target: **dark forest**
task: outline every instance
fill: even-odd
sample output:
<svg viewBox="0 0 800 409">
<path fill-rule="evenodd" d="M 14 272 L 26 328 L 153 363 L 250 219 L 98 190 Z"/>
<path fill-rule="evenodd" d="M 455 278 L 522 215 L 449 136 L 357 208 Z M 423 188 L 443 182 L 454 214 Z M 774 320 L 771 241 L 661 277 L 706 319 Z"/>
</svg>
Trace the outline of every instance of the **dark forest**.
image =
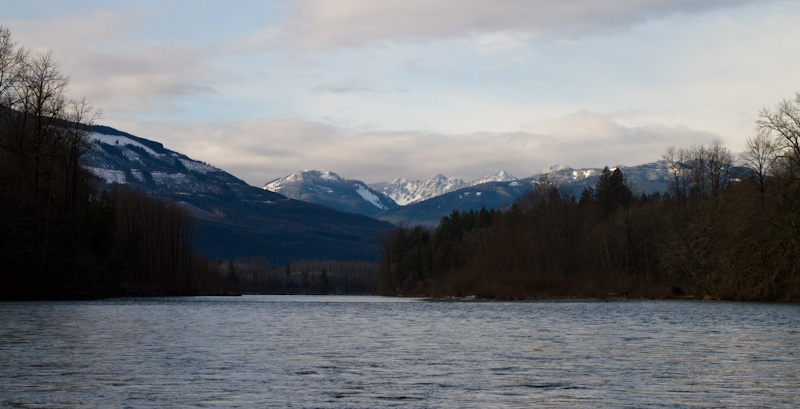
<svg viewBox="0 0 800 409">
<path fill-rule="evenodd" d="M 432 231 L 421 227 L 398 229 L 385 237 L 379 282 L 382 295 L 465 296 L 499 299 L 525 299 L 571 297 L 616 298 L 678 298 L 773 301 L 800 301 L 800 93 L 792 100 L 783 101 L 773 109 L 761 110 L 754 135 L 747 142 L 747 150 L 738 158 L 718 142 L 684 148 L 669 147 L 662 157 L 670 168 L 673 189 L 663 195 L 634 197 L 619 170 L 606 169 L 594 189 L 585 189 L 579 198 L 563 194 L 544 176 L 533 190 L 504 211 L 453 212 Z"/>
<path fill-rule="evenodd" d="M 7 29 L 0 27 L 0 197 L 0 299 L 29 299 L 90 298 L 115 295 L 148 295 L 222 293 L 235 292 L 235 286 L 219 275 L 213 264 L 196 256 L 192 250 L 192 217 L 178 205 L 153 198 L 145 193 L 119 186 L 101 193 L 93 184 L 93 178 L 83 167 L 91 125 L 99 115 L 86 101 L 66 98 L 68 78 L 59 72 L 59 62 L 49 53 L 32 53 L 16 44 Z"/>
</svg>

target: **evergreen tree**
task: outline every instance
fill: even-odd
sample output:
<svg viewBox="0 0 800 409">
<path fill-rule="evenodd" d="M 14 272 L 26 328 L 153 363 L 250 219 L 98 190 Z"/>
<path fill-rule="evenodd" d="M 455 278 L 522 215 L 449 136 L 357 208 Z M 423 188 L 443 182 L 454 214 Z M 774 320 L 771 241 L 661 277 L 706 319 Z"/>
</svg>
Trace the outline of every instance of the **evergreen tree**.
<svg viewBox="0 0 800 409">
<path fill-rule="evenodd" d="M 603 170 L 595 188 L 595 197 L 602 210 L 603 219 L 607 217 L 620 208 L 627 208 L 633 201 L 633 195 L 630 189 L 625 182 L 622 172 L 616 167 L 613 172 L 606 166 Z"/>
<path fill-rule="evenodd" d="M 229 262 L 227 268 L 227 275 L 230 280 L 235 283 L 239 283 L 239 279 L 236 268 L 233 262 L 233 260 L 229 260 Z"/>
</svg>

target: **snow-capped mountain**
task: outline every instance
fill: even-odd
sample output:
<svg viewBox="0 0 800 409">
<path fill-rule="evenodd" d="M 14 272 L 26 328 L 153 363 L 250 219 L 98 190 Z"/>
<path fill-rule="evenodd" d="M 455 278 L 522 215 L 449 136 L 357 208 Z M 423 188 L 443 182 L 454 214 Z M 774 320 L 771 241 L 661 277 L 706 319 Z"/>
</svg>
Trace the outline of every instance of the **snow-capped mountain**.
<svg viewBox="0 0 800 409">
<path fill-rule="evenodd" d="M 465 187 L 466 183 L 462 180 L 457 178 L 449 178 L 441 174 L 437 174 L 426 181 L 415 180 L 411 181 L 404 178 L 397 178 L 389 183 L 381 183 L 371 184 L 370 187 L 388 196 L 398 204 L 402 206 L 422 201 Z"/>
<path fill-rule="evenodd" d="M 376 217 L 400 225 L 411 225 L 420 224 L 428 226 L 435 226 L 445 216 L 450 214 L 453 210 L 463 211 L 478 210 L 482 207 L 489 209 L 500 209 L 513 204 L 516 199 L 544 180 L 566 193 L 579 198 L 584 188 L 595 186 L 602 172 L 602 168 L 585 168 L 577 169 L 564 165 L 556 165 L 543 170 L 540 174 L 518 180 L 506 174 L 497 178 L 503 181 L 491 181 L 468 186 L 422 201 L 411 203 L 400 208 L 383 212 Z M 619 166 L 626 181 L 636 195 L 667 192 L 670 187 L 667 164 L 663 161 L 629 167 Z"/>
<path fill-rule="evenodd" d="M 505 171 L 501 171 L 495 174 L 484 176 L 485 177 L 472 181 L 468 186 L 474 186 L 486 183 L 493 182 L 508 182 L 515 181 L 518 179 Z"/>
<path fill-rule="evenodd" d="M 104 189 L 113 184 L 124 184 L 167 200 L 177 202 L 195 216 L 194 249 L 212 259 L 231 259 L 238 256 L 253 257 L 265 256 L 270 263 L 280 264 L 301 259 L 375 260 L 378 250 L 379 238 L 384 231 L 391 229 L 393 225 L 358 214 L 340 212 L 333 209 L 288 198 L 283 195 L 252 186 L 222 170 L 167 149 L 160 143 L 142 138 L 104 126 L 92 126 L 85 167 L 97 177 L 100 189 Z"/>
<path fill-rule="evenodd" d="M 392 199 L 401 206 L 416 203 L 467 187 L 490 182 L 512 181 L 517 179 L 504 171 L 495 174 L 486 176 L 468 183 L 461 179 L 455 178 L 449 178 L 441 174 L 437 174 L 426 181 L 420 181 L 418 180 L 410 181 L 404 178 L 397 178 L 389 183 L 381 183 L 371 184 L 370 187 L 384 194 Z"/>
<path fill-rule="evenodd" d="M 344 179 L 332 172 L 323 172 L 312 170 L 305 170 L 292 173 L 285 177 L 274 180 L 266 184 L 263 189 L 278 193 L 291 198 L 330 207 L 340 211 L 370 215 L 374 215 L 382 211 L 393 209 L 399 206 L 392 199 L 381 193 L 370 188 L 362 181 Z"/>
</svg>

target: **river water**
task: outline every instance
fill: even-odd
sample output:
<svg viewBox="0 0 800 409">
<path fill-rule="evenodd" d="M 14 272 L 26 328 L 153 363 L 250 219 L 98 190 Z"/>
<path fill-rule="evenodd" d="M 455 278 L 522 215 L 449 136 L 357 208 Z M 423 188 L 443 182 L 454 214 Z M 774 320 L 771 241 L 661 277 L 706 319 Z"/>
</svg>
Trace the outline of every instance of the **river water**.
<svg viewBox="0 0 800 409">
<path fill-rule="evenodd" d="M 637 301 L 621 302 L 439 303 L 380 297 L 249 296 L 228 298 L 203 297 L 189 298 L 125 299 L 82 302 L 0 302 L 0 407 L 21 408 L 193 408 L 197 407 L 352 408 L 408 407 L 415 408 L 563 407 L 594 408 L 787 408 L 800 406 L 800 305 Z"/>
</svg>

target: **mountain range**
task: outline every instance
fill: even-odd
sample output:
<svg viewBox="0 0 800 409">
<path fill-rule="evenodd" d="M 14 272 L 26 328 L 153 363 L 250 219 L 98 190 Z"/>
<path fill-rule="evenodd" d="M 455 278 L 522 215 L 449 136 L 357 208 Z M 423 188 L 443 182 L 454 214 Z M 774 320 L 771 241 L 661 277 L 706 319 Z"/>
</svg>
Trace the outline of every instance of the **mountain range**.
<svg viewBox="0 0 800 409">
<path fill-rule="evenodd" d="M 222 170 L 165 148 L 162 144 L 103 126 L 94 126 L 90 138 L 92 142 L 87 158 L 87 168 L 96 175 L 102 188 L 114 183 L 126 184 L 180 204 L 196 216 L 196 250 L 212 258 L 228 259 L 238 256 L 265 256 L 270 263 L 279 264 L 299 259 L 331 259 L 378 260 L 380 236 L 395 225 L 417 225 L 435 226 L 441 218 L 456 210 L 500 209 L 509 206 L 545 178 L 564 192 L 578 197 L 584 188 L 595 186 L 601 173 L 599 168 L 574 168 L 567 166 L 554 166 L 528 178 L 518 179 L 503 171 L 469 182 L 439 174 L 425 181 L 396 178 L 391 182 L 370 184 L 342 177 L 331 171 L 304 170 L 266 183 L 262 188 L 254 187 Z M 634 194 L 663 193 L 669 189 L 668 169 L 664 161 L 629 167 L 619 166 Z"/>
<path fill-rule="evenodd" d="M 467 187 L 478 185 L 483 183 L 499 181 L 512 181 L 517 179 L 506 172 L 502 171 L 495 174 L 486 176 L 468 183 L 461 179 L 455 178 L 449 178 L 441 174 L 436 174 L 427 181 L 422 181 L 418 180 L 410 181 L 404 178 L 397 178 L 390 182 L 375 183 L 368 186 L 388 196 L 399 205 L 403 206 L 419 202 L 454 191 Z"/>
<path fill-rule="evenodd" d="M 564 193 L 579 198 L 584 188 L 593 188 L 597 183 L 602 172 L 600 168 L 585 168 L 577 169 L 562 165 L 543 170 L 540 174 L 526 178 L 510 181 L 481 183 L 437 196 L 429 199 L 379 213 L 376 217 L 399 225 L 417 225 L 434 226 L 444 217 L 456 210 L 463 212 L 477 211 L 484 207 L 488 210 L 504 208 L 510 206 L 520 197 L 544 180 L 549 184 L 556 186 Z M 668 191 L 670 187 L 667 164 L 662 161 L 630 167 L 624 166 L 619 167 L 632 191 L 636 195 L 657 193 L 661 194 Z"/>
<path fill-rule="evenodd" d="M 360 214 L 340 212 L 327 207 L 288 198 L 283 195 L 252 186 L 222 170 L 165 148 L 162 144 L 103 126 L 94 126 L 89 138 L 92 142 L 86 157 L 86 167 L 96 176 L 101 189 L 108 188 L 112 183 L 124 184 L 149 192 L 155 196 L 175 201 L 188 210 L 196 217 L 194 237 L 196 251 L 213 259 L 231 259 L 238 256 L 253 257 L 266 257 L 267 261 L 276 265 L 300 259 L 378 260 L 380 236 L 395 226 Z"/>
<path fill-rule="evenodd" d="M 456 178 L 449 178 L 438 173 L 426 181 L 410 181 L 404 178 L 397 178 L 389 183 L 377 183 L 368 185 L 361 181 L 345 179 L 333 172 L 327 171 L 305 170 L 295 172 L 287 176 L 273 180 L 264 185 L 263 189 L 284 195 L 291 198 L 330 207 L 340 211 L 357 213 L 372 216 L 394 211 L 400 207 L 422 202 L 458 190 L 491 182 L 515 181 L 517 179 L 504 171 L 478 179 L 468 183 Z"/>
<path fill-rule="evenodd" d="M 357 212 L 399 225 L 417 225 L 435 226 L 445 216 L 454 210 L 463 211 L 486 209 L 499 209 L 512 205 L 516 199 L 526 193 L 544 178 L 564 192 L 578 198 L 584 188 L 591 188 L 595 186 L 602 172 L 601 168 L 583 168 L 577 169 L 563 165 L 556 165 L 528 178 L 518 179 L 504 171 L 469 182 L 437 174 L 425 181 L 397 178 L 388 183 L 376 183 L 367 185 L 362 181 L 344 179 L 332 172 L 301 171 L 265 184 L 264 189 L 280 193 L 292 198 L 331 207 L 341 211 Z M 664 161 L 635 166 L 619 166 L 634 194 L 663 193 L 669 189 L 668 169 Z"/>
</svg>

